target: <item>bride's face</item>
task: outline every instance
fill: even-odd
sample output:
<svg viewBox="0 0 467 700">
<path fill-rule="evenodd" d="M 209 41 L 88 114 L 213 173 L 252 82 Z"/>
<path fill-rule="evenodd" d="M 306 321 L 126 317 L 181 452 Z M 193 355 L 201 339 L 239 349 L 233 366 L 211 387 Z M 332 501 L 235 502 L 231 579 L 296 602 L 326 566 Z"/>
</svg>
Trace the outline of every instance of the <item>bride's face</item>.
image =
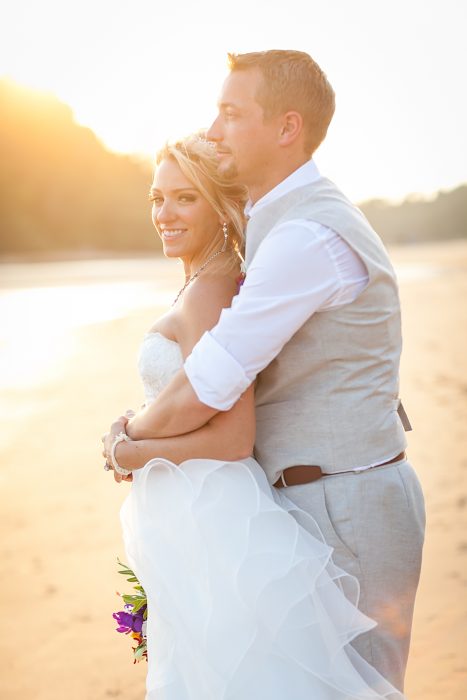
<svg viewBox="0 0 467 700">
<path fill-rule="evenodd" d="M 151 189 L 152 211 L 152 218 L 154 225 L 162 240 L 164 254 L 168 257 L 176 257 L 181 258 L 188 264 L 192 263 L 199 264 L 204 251 L 221 232 L 221 223 L 218 215 L 194 185 L 182 172 L 178 164 L 173 159 L 164 159 L 157 168 Z"/>
</svg>

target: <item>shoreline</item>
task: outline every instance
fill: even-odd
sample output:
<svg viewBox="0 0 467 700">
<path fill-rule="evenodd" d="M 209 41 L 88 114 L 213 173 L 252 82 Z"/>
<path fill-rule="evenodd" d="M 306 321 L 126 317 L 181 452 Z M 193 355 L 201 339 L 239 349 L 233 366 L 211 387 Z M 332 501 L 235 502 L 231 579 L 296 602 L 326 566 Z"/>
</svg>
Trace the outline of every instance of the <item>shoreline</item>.
<svg viewBox="0 0 467 700">
<path fill-rule="evenodd" d="M 109 260 L 132 259 L 136 260 L 150 258 L 164 258 L 162 248 L 151 248 L 145 249 L 132 249 L 124 250 L 102 249 L 88 249 L 82 250 L 76 249 L 45 251 L 35 251 L 20 253 L 10 252 L 0 252 L 0 265 L 45 263 L 101 260 Z M 439 246 L 454 246 L 467 243 L 467 235 L 448 239 L 411 241 L 404 243 L 384 243 L 388 250 L 422 250 L 426 248 L 435 248 Z"/>
</svg>

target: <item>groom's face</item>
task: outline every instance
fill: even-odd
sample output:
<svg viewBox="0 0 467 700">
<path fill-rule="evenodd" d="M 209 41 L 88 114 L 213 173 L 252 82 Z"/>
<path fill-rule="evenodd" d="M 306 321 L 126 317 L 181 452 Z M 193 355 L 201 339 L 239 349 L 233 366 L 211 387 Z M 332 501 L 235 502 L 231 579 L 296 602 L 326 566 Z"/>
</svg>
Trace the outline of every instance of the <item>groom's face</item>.
<svg viewBox="0 0 467 700">
<path fill-rule="evenodd" d="M 225 81 L 222 89 L 218 107 L 220 112 L 207 133 L 207 139 L 216 142 L 220 173 L 251 187 L 257 185 L 272 166 L 277 146 L 277 137 L 280 131 L 277 118 L 264 122 L 263 109 L 256 99 L 258 88 L 263 79 L 259 69 L 232 71 Z"/>
</svg>

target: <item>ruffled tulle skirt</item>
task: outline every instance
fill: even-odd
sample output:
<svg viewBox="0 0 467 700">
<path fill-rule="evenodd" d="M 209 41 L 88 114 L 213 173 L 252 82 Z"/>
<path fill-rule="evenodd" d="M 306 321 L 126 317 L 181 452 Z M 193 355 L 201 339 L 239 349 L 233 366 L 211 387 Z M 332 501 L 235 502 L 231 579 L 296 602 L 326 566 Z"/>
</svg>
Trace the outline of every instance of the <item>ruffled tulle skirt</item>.
<svg viewBox="0 0 467 700">
<path fill-rule="evenodd" d="M 332 564 L 331 549 L 324 543 L 315 521 L 297 508 L 280 492 L 270 487 L 262 469 L 252 458 L 241 463 L 194 459 L 177 466 L 164 459 L 153 459 L 143 468 L 134 472 L 132 486 L 121 512 L 126 554 L 148 596 L 148 657 L 147 700 L 345 700 L 387 698 L 398 700 L 404 698 L 348 645 L 354 637 L 372 628 L 375 624 L 358 610 L 358 582 Z"/>
</svg>

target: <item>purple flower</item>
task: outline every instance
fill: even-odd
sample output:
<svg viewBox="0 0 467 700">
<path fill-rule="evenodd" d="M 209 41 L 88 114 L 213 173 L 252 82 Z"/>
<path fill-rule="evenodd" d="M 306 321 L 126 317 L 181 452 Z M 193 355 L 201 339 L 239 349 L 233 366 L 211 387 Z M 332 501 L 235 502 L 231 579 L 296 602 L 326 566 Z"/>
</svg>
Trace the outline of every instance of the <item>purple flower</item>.
<svg viewBox="0 0 467 700">
<path fill-rule="evenodd" d="M 125 605 L 125 611 L 120 611 L 113 614 L 113 618 L 118 622 L 117 632 L 128 634 L 128 633 L 133 632 L 140 633 L 143 625 L 143 615 L 145 610 L 145 606 L 134 614 L 128 611 L 132 609 L 133 606 Z"/>
<path fill-rule="evenodd" d="M 119 626 L 117 628 L 117 632 L 124 633 L 126 634 L 132 631 L 133 618 L 133 614 L 123 611 L 118 611 L 120 612 L 113 613 L 113 617 L 117 622 Z"/>
</svg>

